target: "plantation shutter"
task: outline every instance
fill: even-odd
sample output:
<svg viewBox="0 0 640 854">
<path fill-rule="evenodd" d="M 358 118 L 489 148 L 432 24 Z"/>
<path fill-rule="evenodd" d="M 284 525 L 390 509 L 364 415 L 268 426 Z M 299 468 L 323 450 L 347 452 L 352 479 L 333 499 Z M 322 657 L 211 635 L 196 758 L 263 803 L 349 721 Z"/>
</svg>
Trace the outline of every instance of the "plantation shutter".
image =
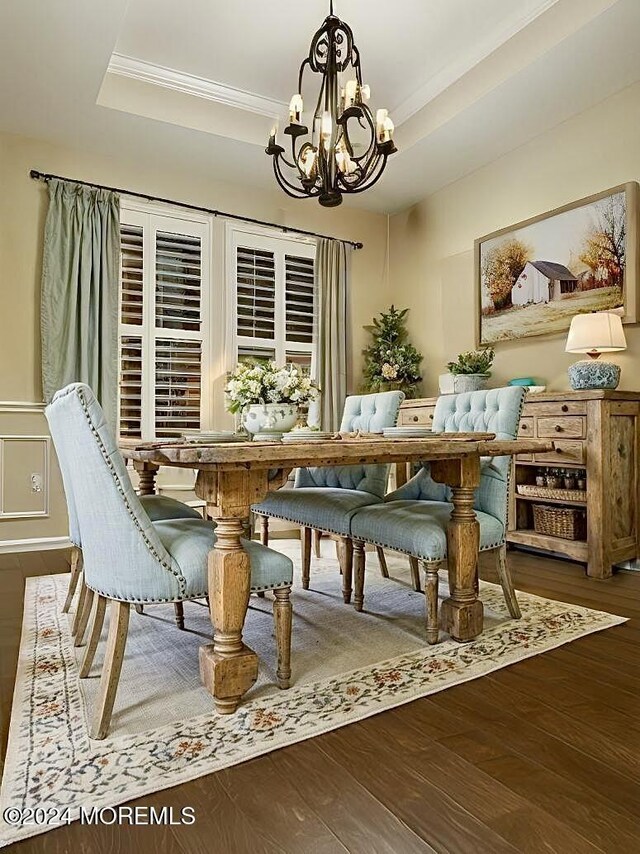
<svg viewBox="0 0 640 854">
<path fill-rule="evenodd" d="M 316 307 L 314 273 L 315 245 L 280 237 L 246 233 L 238 229 L 233 231 L 234 265 L 233 298 L 235 305 L 235 358 L 239 361 L 250 359 L 269 359 L 281 364 L 292 362 L 298 364 L 308 373 L 312 372 L 315 349 Z"/>
<path fill-rule="evenodd" d="M 314 306 L 315 302 L 314 269 L 314 258 L 308 258 L 285 255 L 285 304 L 286 326 L 285 335 L 287 342 L 302 342 L 312 344 L 314 337 Z"/>
<path fill-rule="evenodd" d="M 208 260 L 208 231 L 203 223 L 131 211 L 125 213 L 121 231 L 120 430 L 122 437 L 147 439 L 179 436 L 185 430 L 201 429 L 202 413 L 206 402 L 202 380 L 207 326 L 205 313 Z"/>
<path fill-rule="evenodd" d="M 275 260 L 273 252 L 266 251 L 240 246 L 237 250 L 236 272 L 237 290 L 237 335 L 241 337 L 268 339 L 275 339 L 276 291 Z"/>
</svg>

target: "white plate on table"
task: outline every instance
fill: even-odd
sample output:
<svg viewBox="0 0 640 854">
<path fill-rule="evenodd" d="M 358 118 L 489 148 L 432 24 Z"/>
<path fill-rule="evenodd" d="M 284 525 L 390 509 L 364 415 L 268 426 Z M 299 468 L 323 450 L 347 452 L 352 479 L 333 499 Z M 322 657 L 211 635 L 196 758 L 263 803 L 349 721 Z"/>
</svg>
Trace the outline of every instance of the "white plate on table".
<svg viewBox="0 0 640 854">
<path fill-rule="evenodd" d="M 228 431 L 185 431 L 183 434 L 183 440 L 188 442 L 209 443 L 209 444 L 246 442 L 248 437 Z"/>
<path fill-rule="evenodd" d="M 319 442 L 332 440 L 335 434 L 332 432 L 308 431 L 297 431 L 290 433 L 285 433 L 282 437 L 282 441 L 285 443 L 312 442 Z"/>
</svg>

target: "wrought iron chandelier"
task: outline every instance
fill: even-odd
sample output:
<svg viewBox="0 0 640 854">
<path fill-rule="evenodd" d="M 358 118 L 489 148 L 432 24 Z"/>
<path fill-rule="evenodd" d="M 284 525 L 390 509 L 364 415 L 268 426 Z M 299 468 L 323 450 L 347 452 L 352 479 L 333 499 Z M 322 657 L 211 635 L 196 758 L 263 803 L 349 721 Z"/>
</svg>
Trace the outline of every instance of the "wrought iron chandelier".
<svg viewBox="0 0 640 854">
<path fill-rule="evenodd" d="M 272 128 L 266 153 L 272 157 L 274 173 L 279 184 L 286 193 L 295 198 L 317 197 L 321 206 L 332 207 L 341 204 L 344 193 L 360 193 L 372 187 L 382 175 L 389 155 L 397 151 L 393 141 L 394 126 L 385 109 L 378 109 L 375 120 L 367 102 L 371 96 L 369 86 L 363 84 L 359 51 L 355 44 L 351 28 L 333 14 L 333 4 L 331 0 L 329 15 L 313 37 L 308 55 L 300 67 L 297 93 L 290 99 L 289 122 L 283 133 L 291 138 L 291 160 L 285 154 L 285 148 L 276 142 L 277 127 Z M 307 67 L 313 72 L 323 75 L 320 91 L 311 120 L 311 130 L 303 124 L 303 75 Z"/>
</svg>

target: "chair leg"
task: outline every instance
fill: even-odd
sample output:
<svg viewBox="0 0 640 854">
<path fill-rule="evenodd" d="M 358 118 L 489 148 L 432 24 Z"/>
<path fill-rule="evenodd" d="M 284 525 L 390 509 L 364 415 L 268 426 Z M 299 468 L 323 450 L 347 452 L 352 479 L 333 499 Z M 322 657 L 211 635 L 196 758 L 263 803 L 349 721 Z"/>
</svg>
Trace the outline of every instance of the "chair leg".
<svg viewBox="0 0 640 854">
<path fill-rule="evenodd" d="M 262 591 L 257 591 L 257 596 L 260 598 L 265 598 L 265 591 L 260 590 Z"/>
<path fill-rule="evenodd" d="M 71 575 L 66 598 L 62 610 L 63 614 L 68 612 L 76 590 L 79 579 L 82 573 L 82 553 L 80 549 L 74 546 L 71 551 Z"/>
<path fill-rule="evenodd" d="M 89 675 L 93 662 L 102 631 L 107 601 L 105 597 L 101 595 L 97 595 L 93 623 L 90 634 L 85 653 L 79 673 L 80 678 L 85 678 Z"/>
<path fill-rule="evenodd" d="M 418 559 L 414 557 L 409 558 L 412 580 L 413 587 L 416 592 L 421 592 L 420 572 L 419 567 L 419 563 Z"/>
<path fill-rule="evenodd" d="M 377 546 L 376 551 L 380 570 L 382 578 L 389 578 L 389 574 L 384 551 L 383 547 Z"/>
<path fill-rule="evenodd" d="M 263 546 L 268 546 L 269 542 L 269 517 L 264 515 L 259 515 L 260 523 L 260 541 Z"/>
<path fill-rule="evenodd" d="M 518 603 L 509 568 L 507 563 L 506 548 L 504 545 L 495 550 L 496 562 L 496 567 L 500 582 L 508 609 L 510 614 L 513 619 L 521 619 L 521 611 Z"/>
<path fill-rule="evenodd" d="M 292 626 L 292 607 L 290 599 L 291 588 L 287 587 L 273 590 L 274 597 L 273 611 L 277 650 L 277 683 L 279 688 L 286 689 L 290 687 L 291 669 L 290 665 Z"/>
<path fill-rule="evenodd" d="M 94 595 L 94 591 L 85 586 L 85 593 L 82 602 L 82 607 L 77 629 L 74 639 L 74 646 L 78 647 L 84 645 L 84 637 L 89 619 L 91 613 Z"/>
<path fill-rule="evenodd" d="M 175 621 L 177 626 L 179 630 L 184 630 L 184 611 L 183 602 L 179 601 L 174 603 L 174 607 Z"/>
<path fill-rule="evenodd" d="M 316 558 L 321 558 L 321 541 L 322 533 L 320 530 L 314 529 L 313 532 L 313 544 L 314 554 Z"/>
<path fill-rule="evenodd" d="M 309 589 L 310 577 L 311 547 L 311 529 L 307 527 L 301 527 L 301 548 L 302 570 L 302 586 L 304 590 Z"/>
<path fill-rule="evenodd" d="M 442 561 L 424 561 L 425 579 L 426 621 L 426 639 L 429 644 L 434 644 L 438 642 L 439 631 L 438 620 L 438 597 L 439 571 L 442 566 Z"/>
<path fill-rule="evenodd" d="M 364 585 L 366 562 L 366 554 L 363 541 L 353 540 L 354 566 L 355 581 L 354 602 L 355 609 L 360 612 L 363 610 L 364 594 Z"/>
<path fill-rule="evenodd" d="M 134 603 L 134 607 L 137 614 L 142 615 L 144 614 L 144 608 L 143 604 L 139 603 Z"/>
<path fill-rule="evenodd" d="M 72 625 L 71 633 L 74 638 L 77 633 L 78 627 L 82 613 L 83 608 L 82 608 L 87 588 L 84 581 L 84 575 L 82 572 L 79 581 L 80 586 Z"/>
<path fill-rule="evenodd" d="M 95 739 L 104 739 L 108 732 L 120 675 L 126 642 L 129 617 L 129 603 L 111 600 L 110 609 L 109 630 L 101 679 L 99 696 L 90 732 L 91 737 Z"/>
<path fill-rule="evenodd" d="M 344 537 L 340 541 L 340 562 L 342 578 L 342 587 L 343 599 L 346 604 L 350 604 L 352 592 L 353 564 L 353 542 L 350 538 Z"/>
</svg>

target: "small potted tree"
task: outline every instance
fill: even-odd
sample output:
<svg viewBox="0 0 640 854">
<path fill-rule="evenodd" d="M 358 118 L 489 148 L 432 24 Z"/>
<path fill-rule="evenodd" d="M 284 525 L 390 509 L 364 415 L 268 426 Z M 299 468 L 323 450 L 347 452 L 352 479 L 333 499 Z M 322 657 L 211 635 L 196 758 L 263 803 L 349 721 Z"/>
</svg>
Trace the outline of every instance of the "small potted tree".
<svg viewBox="0 0 640 854">
<path fill-rule="evenodd" d="M 448 363 L 447 368 L 454 378 L 454 393 L 475 391 L 486 388 L 488 379 L 491 375 L 489 370 L 495 357 L 495 352 L 491 347 L 479 350 L 464 352 L 458 355 L 457 359 Z"/>
</svg>

